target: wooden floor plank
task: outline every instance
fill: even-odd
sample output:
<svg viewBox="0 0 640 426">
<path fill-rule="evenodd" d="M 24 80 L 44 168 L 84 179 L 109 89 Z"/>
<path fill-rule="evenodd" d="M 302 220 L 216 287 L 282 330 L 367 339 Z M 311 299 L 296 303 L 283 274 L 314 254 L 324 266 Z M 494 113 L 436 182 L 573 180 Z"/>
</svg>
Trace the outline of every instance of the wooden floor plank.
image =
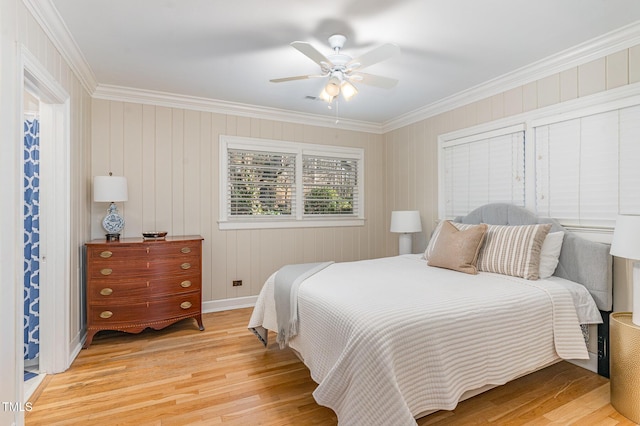
<svg viewBox="0 0 640 426">
<path fill-rule="evenodd" d="M 274 342 L 266 350 L 246 328 L 252 309 L 240 309 L 202 315 L 206 331 L 200 332 L 191 318 L 159 331 L 147 330 L 138 335 L 107 331 L 98 334 L 89 349 L 82 351 L 67 372 L 47 377 L 32 398 L 33 410 L 25 415 L 26 425 L 215 425 L 335 425 L 338 421 L 333 411 L 314 402 L 312 393 L 316 386 L 303 363 L 288 349 L 280 350 Z M 562 362 L 460 403 L 454 411 L 440 411 L 417 420 L 419 425 L 475 425 L 479 424 L 526 425 L 574 424 L 579 425 L 633 425 L 610 405 L 608 380 L 572 364 Z M 269 341 L 275 342 L 273 334 Z"/>
</svg>

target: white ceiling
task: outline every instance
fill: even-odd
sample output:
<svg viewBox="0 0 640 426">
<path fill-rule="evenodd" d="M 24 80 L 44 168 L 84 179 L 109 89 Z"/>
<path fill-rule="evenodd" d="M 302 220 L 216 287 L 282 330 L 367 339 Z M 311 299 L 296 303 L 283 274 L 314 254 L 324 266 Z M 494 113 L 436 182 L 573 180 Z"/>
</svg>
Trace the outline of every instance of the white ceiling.
<svg viewBox="0 0 640 426">
<path fill-rule="evenodd" d="M 385 123 L 490 80 L 497 78 L 640 20 L 640 0 L 311 0 L 303 1 L 269 0 L 51 0 L 83 55 L 99 86 L 116 86 L 164 92 L 273 109 L 348 119 L 372 123 Z M 305 98 L 319 95 L 324 80 L 316 79 L 270 84 L 269 79 L 319 72 L 318 66 L 288 44 L 293 41 L 308 41 L 326 55 L 331 53 L 326 39 L 335 32 L 348 36 L 343 52 L 355 57 L 383 43 L 396 43 L 401 49 L 402 55 L 367 68 L 366 72 L 399 79 L 399 85 L 389 90 L 356 84 L 360 93 L 348 102 L 343 101 L 331 110 L 325 102 Z"/>
</svg>

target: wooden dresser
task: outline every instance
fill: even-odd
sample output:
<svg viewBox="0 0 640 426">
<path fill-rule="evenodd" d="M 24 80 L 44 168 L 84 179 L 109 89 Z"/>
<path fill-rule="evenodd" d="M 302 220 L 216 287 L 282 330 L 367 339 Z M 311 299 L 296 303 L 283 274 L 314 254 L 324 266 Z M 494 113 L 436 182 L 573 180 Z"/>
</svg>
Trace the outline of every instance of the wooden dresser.
<svg viewBox="0 0 640 426">
<path fill-rule="evenodd" d="M 140 238 L 128 238 L 113 242 L 107 242 L 103 239 L 86 243 L 86 272 L 87 338 L 83 348 L 88 348 L 97 332 L 103 330 L 117 330 L 137 334 L 146 328 L 161 329 L 178 321 L 188 318 L 195 318 L 200 329 L 204 330 L 201 314 L 201 302 L 202 236 L 185 236 L 183 237 L 168 237 L 164 240 L 144 240 Z"/>
</svg>

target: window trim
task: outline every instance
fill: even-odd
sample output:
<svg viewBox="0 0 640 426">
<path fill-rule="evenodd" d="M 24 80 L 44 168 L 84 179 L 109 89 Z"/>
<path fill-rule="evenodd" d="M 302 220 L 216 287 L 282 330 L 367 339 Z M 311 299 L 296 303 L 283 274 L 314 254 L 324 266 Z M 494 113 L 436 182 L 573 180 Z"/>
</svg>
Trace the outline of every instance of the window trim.
<svg viewBox="0 0 640 426">
<path fill-rule="evenodd" d="M 300 228 L 326 227 L 363 226 L 365 221 L 364 164 L 365 153 L 363 148 L 357 148 L 338 146 L 303 143 L 237 136 L 219 135 L 219 164 L 220 168 L 219 191 L 219 215 L 218 226 L 220 230 L 249 229 Z M 294 215 L 288 217 L 270 216 L 245 216 L 241 218 L 230 217 L 227 213 L 228 157 L 228 149 L 244 149 L 249 150 L 293 153 L 297 154 L 296 167 L 296 191 Z M 302 154 L 309 155 L 318 155 L 353 159 L 358 161 L 357 184 L 358 195 L 357 212 L 352 215 L 330 216 L 324 215 L 317 217 L 310 215 L 304 215 L 304 203 L 302 177 Z"/>
</svg>

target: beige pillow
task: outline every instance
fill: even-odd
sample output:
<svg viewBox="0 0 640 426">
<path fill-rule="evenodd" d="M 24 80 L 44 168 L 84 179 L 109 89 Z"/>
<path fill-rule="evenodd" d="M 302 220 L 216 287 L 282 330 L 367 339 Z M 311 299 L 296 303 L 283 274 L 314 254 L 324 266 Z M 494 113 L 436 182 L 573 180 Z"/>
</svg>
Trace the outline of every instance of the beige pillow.
<svg viewBox="0 0 640 426">
<path fill-rule="evenodd" d="M 551 224 L 538 224 L 534 225 L 509 226 L 499 225 L 488 225 L 485 241 L 478 258 L 477 267 L 479 271 L 490 272 L 519 277 L 531 280 L 537 280 L 539 276 L 541 247 L 551 227 Z"/>
<path fill-rule="evenodd" d="M 475 225 L 465 230 L 459 230 L 449 221 L 443 221 L 431 252 L 427 262 L 429 266 L 434 266 L 471 274 L 477 274 L 476 262 L 486 234 L 487 228 L 486 224 Z"/>
</svg>

